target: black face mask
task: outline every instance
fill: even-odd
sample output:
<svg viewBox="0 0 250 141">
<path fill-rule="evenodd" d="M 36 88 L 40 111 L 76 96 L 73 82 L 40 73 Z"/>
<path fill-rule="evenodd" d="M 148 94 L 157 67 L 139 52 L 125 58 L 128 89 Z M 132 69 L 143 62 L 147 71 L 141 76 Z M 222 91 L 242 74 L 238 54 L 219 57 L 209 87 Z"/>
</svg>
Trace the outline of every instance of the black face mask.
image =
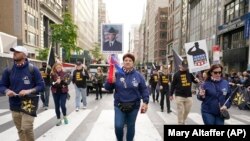
<svg viewBox="0 0 250 141">
<path fill-rule="evenodd" d="M 46 68 L 46 65 L 42 65 L 43 68 Z"/>
</svg>

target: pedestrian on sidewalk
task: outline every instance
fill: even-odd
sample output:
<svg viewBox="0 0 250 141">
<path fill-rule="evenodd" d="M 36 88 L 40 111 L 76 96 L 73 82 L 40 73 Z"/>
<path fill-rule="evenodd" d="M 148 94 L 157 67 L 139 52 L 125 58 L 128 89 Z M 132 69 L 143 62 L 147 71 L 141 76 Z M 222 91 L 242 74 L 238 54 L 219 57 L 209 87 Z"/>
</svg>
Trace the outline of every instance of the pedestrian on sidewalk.
<svg viewBox="0 0 250 141">
<path fill-rule="evenodd" d="M 57 122 L 56 125 L 59 126 L 62 124 L 61 120 L 61 116 L 60 107 L 63 115 L 64 123 L 64 124 L 68 124 L 67 113 L 66 103 L 68 92 L 68 86 L 70 82 L 70 74 L 63 71 L 63 67 L 61 63 L 57 63 L 52 66 L 51 74 L 52 84 L 51 89 L 53 96 L 55 106 L 55 110 L 57 118 Z"/>
<path fill-rule="evenodd" d="M 163 68 L 163 73 L 161 74 L 159 74 L 159 81 L 160 87 L 161 97 L 160 104 L 162 113 L 164 110 L 164 99 L 166 96 L 166 101 L 167 113 L 173 112 L 172 111 L 170 105 L 169 94 L 170 96 L 169 84 L 171 81 L 171 76 L 168 72 L 168 68 Z"/>
<path fill-rule="evenodd" d="M 199 81 L 198 79 L 194 77 L 194 75 L 189 72 L 188 68 L 188 64 L 187 60 L 183 60 L 181 65 L 179 65 L 180 69 L 174 74 L 172 83 L 171 84 L 170 96 L 170 100 L 173 100 L 173 96 L 175 92 L 175 97 L 177 108 L 177 110 L 178 124 L 183 125 L 184 125 L 190 111 L 193 103 L 192 96 L 191 87 L 192 89 L 192 82 L 194 83 L 198 83 Z"/>
<path fill-rule="evenodd" d="M 79 61 L 77 61 L 76 66 L 76 71 L 75 69 L 73 73 L 73 77 L 72 81 L 75 87 L 76 96 L 75 99 L 75 107 L 77 112 L 78 112 L 80 107 L 81 101 L 82 99 L 83 104 L 83 108 L 86 109 L 87 107 L 87 84 L 86 80 L 89 79 L 89 76 L 86 66 L 84 65 Z"/>
<path fill-rule="evenodd" d="M 9 104 L 12 116 L 12 119 L 16 127 L 20 141 L 35 141 L 33 125 L 34 121 L 34 117 L 36 116 L 36 112 L 39 100 L 38 93 L 44 90 L 44 82 L 42 78 L 38 68 L 29 62 L 27 58 L 28 52 L 26 48 L 22 46 L 17 46 L 9 50 L 15 53 L 13 55 L 14 64 L 10 68 L 6 68 L 3 73 L 2 78 L 0 82 L 0 93 L 4 94 L 9 97 Z M 24 104 L 28 101 L 24 100 L 26 99 L 33 102 L 29 105 Z M 25 109 L 24 106 L 28 106 Z"/>
<path fill-rule="evenodd" d="M 103 81 L 104 77 L 103 79 L 104 76 L 102 70 L 102 69 L 103 68 L 99 67 L 98 66 L 97 71 L 95 74 L 95 80 L 96 78 L 95 82 L 96 81 L 94 85 L 95 85 L 96 93 L 96 99 L 97 101 L 100 95 L 100 100 L 102 97 L 102 93 Z"/>
<path fill-rule="evenodd" d="M 143 102 L 143 103 L 141 107 L 141 113 L 145 113 L 146 112 L 148 108 L 149 96 L 149 92 L 147 88 L 145 80 L 141 74 L 137 71 L 136 71 L 134 67 L 135 59 L 134 55 L 128 53 L 123 56 L 123 64 L 124 64 L 121 70 L 119 71 L 114 72 L 113 76 L 108 76 L 108 79 L 105 84 L 105 89 L 110 90 L 110 91 L 114 89 L 115 89 L 114 97 L 115 127 L 115 131 L 116 137 L 118 141 L 123 141 L 123 137 L 124 133 L 123 131 L 125 123 L 127 126 L 127 131 L 126 140 L 129 141 L 133 141 L 135 133 L 135 124 L 138 113 L 141 103 L 141 98 Z M 112 83 L 108 82 L 109 78 L 112 79 Z"/>
<path fill-rule="evenodd" d="M 46 62 L 42 62 L 42 68 L 40 68 L 40 72 L 45 83 L 45 89 L 44 91 L 40 93 L 42 102 L 43 102 L 43 106 L 44 110 L 47 110 L 49 105 L 50 92 L 51 82 L 50 77 L 51 69 L 48 67 Z"/>
<path fill-rule="evenodd" d="M 160 102 L 158 101 L 159 95 L 159 91 L 156 90 L 158 81 L 159 81 L 159 77 L 158 72 L 155 68 L 153 71 L 153 74 L 150 76 L 149 83 L 151 86 L 151 90 L 153 101 L 154 103 L 155 101 Z M 155 95 L 156 92 L 156 97 Z"/>
<path fill-rule="evenodd" d="M 225 119 L 220 116 L 220 111 L 227 110 L 230 108 L 231 104 L 231 100 L 230 100 L 224 105 L 225 102 L 230 95 L 231 91 L 229 83 L 227 80 L 223 79 L 222 74 L 223 67 L 219 64 L 214 64 L 216 65 L 212 65 L 207 73 L 208 77 L 207 78 L 200 88 L 199 94 L 197 96 L 198 99 L 202 101 L 201 108 L 201 112 L 203 121 L 205 125 L 224 125 L 224 120 Z"/>
</svg>

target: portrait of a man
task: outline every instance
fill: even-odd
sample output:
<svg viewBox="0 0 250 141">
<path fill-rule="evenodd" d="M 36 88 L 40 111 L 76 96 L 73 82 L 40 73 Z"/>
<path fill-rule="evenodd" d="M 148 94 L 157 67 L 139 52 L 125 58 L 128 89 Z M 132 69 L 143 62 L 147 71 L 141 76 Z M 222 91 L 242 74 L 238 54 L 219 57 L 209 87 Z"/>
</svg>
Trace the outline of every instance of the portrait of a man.
<svg viewBox="0 0 250 141">
<path fill-rule="evenodd" d="M 118 41 L 118 34 L 120 35 L 122 34 L 119 34 L 119 31 L 116 26 L 112 25 L 111 25 L 105 28 L 104 29 L 103 34 L 103 38 L 102 49 L 104 53 L 121 53 L 122 51 L 122 42 L 120 41 Z M 106 32 L 105 30 L 106 28 Z M 121 37 L 120 38 L 121 40 Z"/>
</svg>

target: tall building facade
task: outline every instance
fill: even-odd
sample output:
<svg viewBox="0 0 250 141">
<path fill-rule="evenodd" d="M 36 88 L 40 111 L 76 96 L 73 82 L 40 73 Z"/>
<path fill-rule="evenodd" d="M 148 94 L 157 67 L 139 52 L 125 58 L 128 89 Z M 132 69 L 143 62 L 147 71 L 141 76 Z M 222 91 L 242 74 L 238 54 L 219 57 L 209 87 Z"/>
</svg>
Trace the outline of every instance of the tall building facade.
<svg viewBox="0 0 250 141">
<path fill-rule="evenodd" d="M 222 3 L 221 11 L 222 19 L 219 27 L 218 28 L 218 37 L 220 46 L 222 50 L 222 60 L 226 69 L 228 72 L 232 72 L 243 71 L 247 69 L 248 62 L 249 56 L 249 39 L 245 36 L 249 36 L 249 25 L 250 23 L 248 23 L 250 18 L 249 5 L 249 0 L 223 0 Z"/>
<path fill-rule="evenodd" d="M 101 33 L 102 35 L 101 27 L 103 23 L 106 23 L 106 4 L 102 2 L 104 1 L 102 0 L 98 0 L 98 42 L 101 43 Z"/>
<path fill-rule="evenodd" d="M 76 24 L 78 28 L 77 33 L 78 36 L 77 41 L 77 46 L 78 46 L 84 50 L 89 50 L 93 49 L 94 43 L 96 43 L 98 39 L 98 22 L 97 18 L 98 14 L 98 9 L 96 5 L 97 4 L 97 0 L 71 0 L 68 2 L 68 6 L 71 14 L 72 14 L 74 23 Z"/>
<path fill-rule="evenodd" d="M 206 39 L 207 47 L 209 53 L 210 59 L 211 64 L 212 62 L 212 47 L 217 44 L 217 27 L 219 22 L 221 18 L 220 12 L 221 2 L 217 0 L 213 1 L 207 0 L 192 0 L 194 1 L 189 1 L 190 8 L 189 19 L 189 27 L 188 25 L 189 32 L 189 36 L 188 42 L 200 40 Z"/>
<path fill-rule="evenodd" d="M 147 0 L 146 13 L 145 24 L 146 28 L 145 35 L 146 33 L 145 40 L 145 46 L 147 49 L 147 55 L 146 53 L 147 59 L 147 63 L 153 63 L 155 62 L 154 58 L 155 52 L 155 18 L 157 14 L 158 10 L 159 7 L 163 8 L 168 6 L 168 1 L 166 0 Z"/>
<path fill-rule="evenodd" d="M 40 29 L 41 33 L 40 38 L 40 46 L 43 48 L 48 48 L 52 45 L 51 32 L 52 32 L 50 26 L 52 24 L 58 24 L 62 23 L 63 19 L 62 18 L 62 10 L 63 12 L 62 0 L 40 0 Z M 57 54 L 59 58 L 62 58 L 62 52 L 59 47 L 60 46 L 54 46 L 54 50 L 56 54 Z"/>
<path fill-rule="evenodd" d="M 40 46 L 40 15 L 39 10 L 40 12 L 39 0 L 1 0 L 0 3 L 0 31 L 17 37 L 18 41 L 17 45 L 22 45 L 26 47 L 27 48 L 29 53 L 27 57 L 34 58 L 35 58 L 36 50 L 41 47 Z"/>
<path fill-rule="evenodd" d="M 168 19 L 167 14 L 167 7 L 163 8 L 158 8 L 158 10 L 157 14 L 155 18 L 155 40 L 154 61 L 155 61 L 157 65 L 166 65 L 166 60 L 167 62 L 166 56 L 167 38 L 167 23 Z"/>
</svg>

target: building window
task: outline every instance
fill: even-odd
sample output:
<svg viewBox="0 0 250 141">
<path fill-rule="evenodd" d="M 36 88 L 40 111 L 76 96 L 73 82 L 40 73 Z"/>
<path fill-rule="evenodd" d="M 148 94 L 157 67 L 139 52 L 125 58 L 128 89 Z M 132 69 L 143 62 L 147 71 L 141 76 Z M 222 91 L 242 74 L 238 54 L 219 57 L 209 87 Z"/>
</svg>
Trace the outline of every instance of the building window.
<svg viewBox="0 0 250 141">
<path fill-rule="evenodd" d="M 163 50 L 159 52 L 161 57 L 165 57 L 166 55 L 166 50 Z"/>
<path fill-rule="evenodd" d="M 161 22 L 160 25 L 160 29 L 167 29 L 167 22 Z"/>
<path fill-rule="evenodd" d="M 28 36 L 27 43 L 31 45 L 34 45 L 35 47 L 36 43 L 36 35 L 34 33 L 28 32 Z"/>
<path fill-rule="evenodd" d="M 160 38 L 165 39 L 167 38 L 167 32 L 160 32 Z"/>
<path fill-rule="evenodd" d="M 28 13 L 28 25 L 33 26 L 35 28 L 36 27 L 35 24 L 36 24 L 35 17 L 32 15 Z"/>
<path fill-rule="evenodd" d="M 248 5 L 249 1 L 247 0 L 236 0 L 230 3 L 225 6 L 225 14 L 224 18 L 225 23 L 227 23 L 233 20 L 242 16 L 248 12 Z"/>
<path fill-rule="evenodd" d="M 25 11 L 25 24 L 27 24 L 27 11 Z"/>
<path fill-rule="evenodd" d="M 27 43 L 28 35 L 27 34 L 27 30 L 25 30 L 25 43 Z"/>
</svg>

